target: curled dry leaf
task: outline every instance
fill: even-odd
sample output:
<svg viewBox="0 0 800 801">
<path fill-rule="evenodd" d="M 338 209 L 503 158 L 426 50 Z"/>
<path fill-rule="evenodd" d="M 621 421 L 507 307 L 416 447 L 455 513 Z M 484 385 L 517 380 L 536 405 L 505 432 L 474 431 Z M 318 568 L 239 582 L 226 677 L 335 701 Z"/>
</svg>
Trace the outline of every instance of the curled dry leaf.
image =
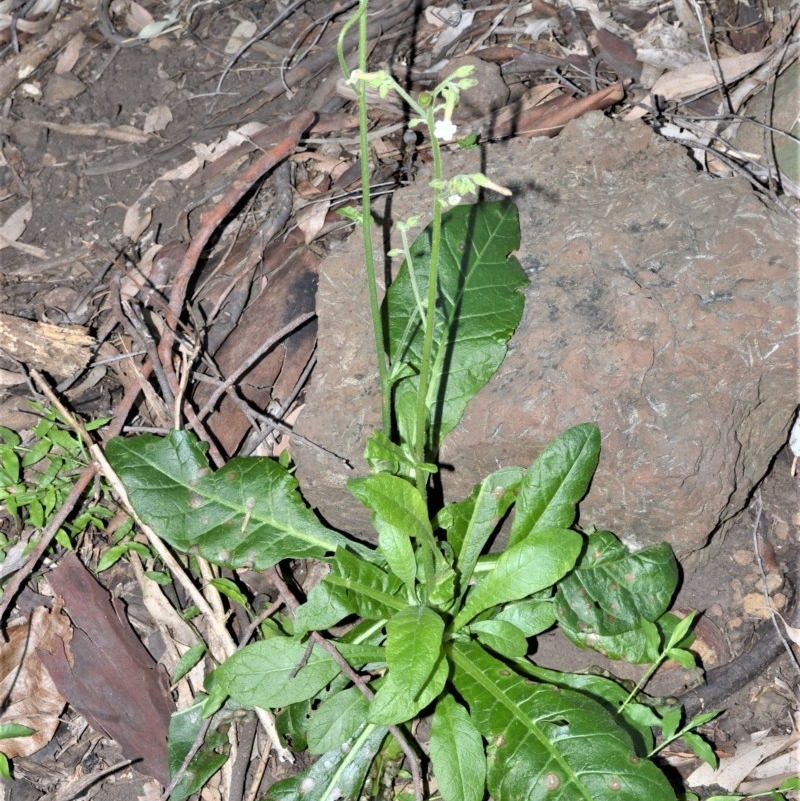
<svg viewBox="0 0 800 801">
<path fill-rule="evenodd" d="M 0 249 L 9 246 L 10 243 L 17 241 L 24 232 L 32 215 L 32 201 L 27 201 L 10 215 L 0 227 Z"/>
<path fill-rule="evenodd" d="M 157 105 L 147 113 L 143 127 L 143 132 L 147 134 L 164 130 L 174 118 L 169 107 L 165 105 Z"/>
<path fill-rule="evenodd" d="M 27 726 L 36 731 L 33 735 L 0 741 L 0 749 L 8 758 L 26 757 L 43 748 L 53 737 L 66 702 L 55 686 L 37 653 L 37 648 L 51 649 L 56 638 L 68 641 L 71 636 L 69 622 L 56 607 L 52 611 L 39 606 L 33 612 L 27 623 L 6 629 L 7 642 L 0 645 L 0 695 L 3 699 L 3 711 L 0 717 L 0 723 L 14 723 Z"/>
<path fill-rule="evenodd" d="M 55 70 L 55 74 L 65 74 L 70 73 L 79 58 L 82 46 L 85 39 L 85 35 L 81 31 L 71 38 L 64 49 L 60 54 L 56 62 Z"/>
</svg>

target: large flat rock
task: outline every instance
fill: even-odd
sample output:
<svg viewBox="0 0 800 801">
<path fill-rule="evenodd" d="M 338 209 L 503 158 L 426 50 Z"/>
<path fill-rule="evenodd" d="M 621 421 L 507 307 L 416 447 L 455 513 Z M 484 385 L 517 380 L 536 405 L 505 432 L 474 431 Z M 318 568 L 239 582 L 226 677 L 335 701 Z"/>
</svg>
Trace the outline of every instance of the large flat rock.
<svg viewBox="0 0 800 801">
<path fill-rule="evenodd" d="M 697 171 L 684 150 L 654 135 L 647 126 L 615 123 L 596 113 L 569 125 L 556 140 L 515 140 L 478 150 L 447 154 L 445 168 L 447 175 L 480 170 L 513 189 L 523 231 L 519 258 L 530 278 L 524 316 L 499 373 L 469 405 L 461 426 L 447 438 L 441 453 L 444 498 L 459 499 L 488 472 L 507 464 L 527 465 L 561 430 L 582 421 L 596 421 L 603 434 L 600 466 L 581 511 L 581 524 L 610 528 L 632 545 L 668 540 L 681 556 L 699 550 L 741 510 L 785 440 L 797 403 L 797 233 L 790 219 L 769 210 L 742 179 L 719 179 Z M 297 443 L 293 449 L 304 494 L 332 525 L 369 538 L 369 515 L 345 490 L 346 480 L 366 468 L 361 457 L 367 435 L 379 421 L 376 372 L 359 237 L 351 237 L 322 265 L 317 300 L 319 319 L 318 362 L 297 427 L 300 434 L 353 462 L 352 472 L 339 460 Z M 375 209 L 395 222 L 426 210 L 426 175 L 414 185 L 393 195 L 388 209 Z"/>
</svg>

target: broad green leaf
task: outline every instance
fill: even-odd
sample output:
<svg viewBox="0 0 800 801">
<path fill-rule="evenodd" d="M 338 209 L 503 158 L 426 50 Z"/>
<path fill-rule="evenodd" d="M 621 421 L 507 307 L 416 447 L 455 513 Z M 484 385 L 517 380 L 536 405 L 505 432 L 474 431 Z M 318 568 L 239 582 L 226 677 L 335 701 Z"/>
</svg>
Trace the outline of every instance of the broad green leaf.
<svg viewBox="0 0 800 801">
<path fill-rule="evenodd" d="M 482 801 L 485 792 L 486 759 L 482 740 L 466 709 L 455 701 L 452 696 L 446 695 L 438 702 L 432 719 L 430 737 L 430 755 L 438 789 L 445 801 Z"/>
<path fill-rule="evenodd" d="M 552 585 L 561 578 L 572 568 L 581 550 L 584 538 L 576 532 L 566 529 L 550 529 L 539 531 L 505 550 L 500 556 L 493 570 L 485 575 L 478 585 L 469 593 L 465 606 L 455 619 L 453 625 L 455 630 L 459 629 L 481 612 L 494 606 L 525 598 Z"/>
<path fill-rule="evenodd" d="M 509 467 L 496 471 L 474 487 L 469 497 L 462 501 L 450 504 L 439 513 L 436 523 L 447 530 L 447 539 L 456 554 L 456 567 L 459 578 L 459 590 L 461 597 L 466 592 L 479 556 L 492 534 L 515 501 L 517 489 L 525 473 L 521 468 Z"/>
<path fill-rule="evenodd" d="M 306 733 L 311 712 L 312 700 L 308 699 L 304 701 L 289 705 L 278 712 L 275 716 L 276 729 L 282 742 L 288 741 L 293 751 L 299 752 L 307 749 L 307 738 Z"/>
<path fill-rule="evenodd" d="M 575 570 L 559 584 L 556 596 L 556 614 L 567 636 L 581 646 L 594 648 L 605 654 L 623 653 L 631 660 L 628 648 L 646 655 L 653 649 L 647 646 L 647 632 L 641 630 L 642 621 L 656 622 L 666 611 L 677 586 L 678 574 L 677 564 L 668 543 L 664 543 L 633 553 L 609 531 L 590 533 L 587 547 Z M 638 631 L 637 635 L 624 638 L 617 642 L 614 638 Z"/>
<path fill-rule="evenodd" d="M 324 579 L 313 586 L 309 592 L 305 603 L 299 606 L 295 614 L 294 631 L 297 636 L 302 636 L 313 630 L 324 630 L 336 625 L 355 611 L 354 605 L 351 601 L 345 588 Z"/>
<path fill-rule="evenodd" d="M 327 698 L 314 713 L 307 727 L 308 749 L 313 754 L 321 754 L 339 747 L 351 738 L 366 720 L 369 702 L 358 687 L 350 687 Z"/>
<path fill-rule="evenodd" d="M 432 675 L 417 698 L 413 698 L 394 682 L 391 670 L 371 702 L 368 714 L 368 721 L 382 725 L 395 725 L 411 720 L 423 709 L 435 700 L 442 693 L 448 678 L 449 670 L 448 661 L 441 657 Z"/>
<path fill-rule="evenodd" d="M 227 753 L 219 753 L 219 749 L 227 749 L 227 737 L 213 729 L 207 732 L 202 746 L 192 758 L 187 769 L 169 797 L 175 801 L 180 801 L 200 791 L 214 774 L 220 769 L 227 759 Z M 194 744 L 204 722 L 203 701 L 198 701 L 191 706 L 174 713 L 171 717 L 168 732 L 168 763 L 171 777 L 175 776 Z"/>
<path fill-rule="evenodd" d="M 530 598 L 522 601 L 506 604 L 493 619 L 510 622 L 521 631 L 526 638 L 535 636 L 549 629 L 556 621 L 554 602 L 550 599 L 540 599 Z"/>
<path fill-rule="evenodd" d="M 331 572 L 324 578 L 323 582 L 341 593 L 341 597 L 352 612 L 367 620 L 378 620 L 387 618 L 408 605 L 407 601 L 400 595 L 403 585 L 399 578 L 343 549 L 339 549 L 333 559 Z"/>
<path fill-rule="evenodd" d="M 174 548 L 184 552 L 195 549 L 207 560 L 233 568 L 249 566 L 256 570 L 265 570 L 284 558 L 320 557 L 340 546 L 358 550 L 366 558 L 375 558 L 368 549 L 351 542 L 322 524 L 305 504 L 298 492 L 296 479 L 276 461 L 267 458 L 237 457 L 215 472 L 210 471 L 204 447 L 191 432 L 174 431 L 164 438 L 146 435 L 129 438 L 116 437 L 106 445 L 106 457 L 123 482 L 133 507 L 145 523 Z"/>
<path fill-rule="evenodd" d="M 409 591 L 413 592 L 417 568 L 411 539 L 432 540 L 432 531 L 424 499 L 417 489 L 402 478 L 384 473 L 351 480 L 348 484 L 351 493 L 371 509 L 373 526 L 379 535 L 379 548 L 393 573 L 403 580 Z"/>
<path fill-rule="evenodd" d="M 587 492 L 599 458 L 600 448 L 600 432 L 595 425 L 587 423 L 568 429 L 545 448 L 528 470 L 520 488 L 508 543 L 512 545 L 536 531 L 551 528 L 568 528 L 574 523 L 578 503 Z"/>
<path fill-rule="evenodd" d="M 527 660 L 520 660 L 514 663 L 519 672 L 555 686 L 569 688 L 584 694 L 619 717 L 619 711 L 629 694 L 629 690 L 610 677 L 589 672 L 585 673 L 567 673 L 540 667 Z M 622 710 L 621 714 L 630 734 L 638 746 L 637 751 L 641 753 L 649 753 L 654 746 L 653 728 L 660 725 L 660 718 L 651 707 L 629 702 Z"/>
<path fill-rule="evenodd" d="M 425 501 L 418 489 L 401 477 L 385 474 L 376 474 L 363 478 L 353 479 L 348 482 L 348 488 L 352 494 L 373 512 L 373 523 L 378 533 L 387 530 L 396 530 L 411 538 L 423 538 L 432 536 L 432 530 Z"/>
<path fill-rule="evenodd" d="M 328 653 L 316 645 L 308 655 L 306 645 L 286 637 L 274 637 L 269 639 L 253 643 L 236 652 L 211 674 L 218 685 L 240 705 L 250 708 L 257 706 L 266 709 L 281 707 L 313 697 L 331 681 L 341 670 Z"/>
<path fill-rule="evenodd" d="M 416 698 L 422 688 L 431 676 L 441 655 L 444 623 L 441 617 L 432 610 L 423 606 L 409 606 L 393 616 L 386 624 L 386 658 L 391 679 L 397 688 L 412 698 Z"/>
<path fill-rule="evenodd" d="M 475 633 L 479 642 L 500 655 L 509 658 L 520 658 L 526 655 L 528 648 L 527 640 L 521 630 L 511 623 L 496 619 L 474 622 L 469 627 L 469 631 Z"/>
<path fill-rule="evenodd" d="M 430 386 L 426 405 L 431 411 L 431 432 L 428 450 L 435 453 L 443 436 L 457 425 L 467 403 L 497 370 L 506 353 L 506 344 L 521 319 L 524 297 L 519 290 L 529 282 L 517 259 L 509 255 L 519 247 L 519 226 L 516 208 L 505 201 L 459 206 L 446 212 L 442 218 L 442 244 L 438 267 L 439 290 L 436 310 Z M 388 322 L 389 361 L 409 363 L 418 373 L 423 349 L 424 327 L 420 318 L 409 267 L 405 261 L 387 292 L 384 307 Z M 410 253 L 419 294 L 423 299 L 427 297 L 431 249 L 431 229 L 429 225 L 411 245 Z M 416 389 L 419 380 L 415 377 L 401 380 L 396 386 L 409 385 Z"/>
<path fill-rule="evenodd" d="M 336 799 L 351 801 L 358 798 L 368 770 L 378 752 L 387 732 L 386 728 L 369 724 L 344 747 L 338 747 L 324 754 L 309 768 L 298 775 L 272 784 L 263 801 L 332 801 Z"/>
<path fill-rule="evenodd" d="M 490 795 L 497 801 L 523 798 L 531 801 L 675 801 L 675 795 L 665 777 L 652 762 L 637 755 L 627 731 L 606 708 L 580 693 L 547 684 L 538 684 L 518 674 L 506 664 L 493 658 L 474 642 L 457 641 L 452 644 L 453 681 L 459 693 L 469 705 L 471 718 L 489 744 L 487 783 Z"/>
</svg>

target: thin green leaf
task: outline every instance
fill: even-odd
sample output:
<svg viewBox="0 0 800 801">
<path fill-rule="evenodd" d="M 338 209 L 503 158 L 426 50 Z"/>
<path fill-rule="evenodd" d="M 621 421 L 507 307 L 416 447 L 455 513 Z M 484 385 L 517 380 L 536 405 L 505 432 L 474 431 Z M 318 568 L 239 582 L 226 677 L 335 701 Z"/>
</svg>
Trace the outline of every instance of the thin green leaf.
<svg viewBox="0 0 800 801">
<path fill-rule="evenodd" d="M 663 715 L 661 723 L 662 735 L 664 739 L 668 740 L 672 738 L 678 730 L 683 716 L 683 711 L 681 707 L 675 707 Z"/>
<path fill-rule="evenodd" d="M 711 710 L 700 714 L 699 714 L 692 718 L 687 727 L 691 729 L 697 728 L 704 725 L 720 715 L 723 710 Z"/>
<path fill-rule="evenodd" d="M 574 523 L 578 503 L 586 493 L 598 462 L 600 450 L 600 431 L 595 425 L 587 423 L 570 428 L 547 446 L 530 467 L 522 483 L 517 501 L 514 519 L 509 536 L 509 545 L 513 545 L 536 531 L 552 528 L 569 528 Z"/>
<path fill-rule="evenodd" d="M 718 763 L 718 759 L 713 749 L 709 743 L 700 736 L 693 732 L 686 731 L 682 734 L 682 738 L 691 749 L 694 754 L 712 767 L 716 769 Z"/>
<path fill-rule="evenodd" d="M 482 740 L 466 709 L 456 702 L 452 696 L 446 695 L 438 702 L 431 722 L 430 745 L 430 754 L 438 789 L 445 801 L 481 801 L 485 792 L 486 762 Z"/>
<path fill-rule="evenodd" d="M 486 575 L 467 597 L 466 605 L 456 617 L 453 624 L 456 631 L 462 627 L 477 615 L 488 608 L 524 598 L 551 586 L 565 575 L 573 566 L 582 548 L 583 538 L 576 532 L 565 529 L 550 529 L 540 531 L 506 549 L 500 556 L 494 569 Z"/>
<path fill-rule="evenodd" d="M 679 664 L 683 667 L 690 670 L 697 667 L 697 658 L 692 652 L 683 649 L 671 648 L 666 651 L 666 656 Z"/>
<path fill-rule="evenodd" d="M 437 524 L 446 528 L 448 541 L 456 554 L 456 568 L 459 578 L 459 592 L 462 598 L 471 580 L 477 561 L 487 542 L 516 499 L 516 492 L 525 473 L 521 468 L 509 467 L 496 471 L 474 487 L 469 497 L 463 501 L 448 505 L 437 517 Z"/>
<path fill-rule="evenodd" d="M 248 607 L 248 599 L 235 583 L 231 580 L 223 577 L 212 579 L 209 583 L 217 589 L 221 594 L 246 608 Z"/>
<path fill-rule="evenodd" d="M 215 472 L 211 472 L 204 448 L 191 432 L 175 430 L 163 439 L 149 434 L 131 438 L 114 438 L 106 445 L 106 456 L 124 483 L 134 509 L 167 543 L 184 552 L 194 548 L 207 560 L 233 568 L 248 566 L 261 571 L 286 558 L 321 557 L 339 547 L 352 547 L 368 559 L 376 558 L 368 549 L 353 543 L 323 525 L 305 504 L 297 491 L 297 480 L 276 461 L 265 458 L 235 458 Z"/>
<path fill-rule="evenodd" d="M 15 723 L 2 723 L 0 726 L 0 740 L 5 739 L 29 736 L 37 732 L 36 730 L 24 725 Z"/>
<path fill-rule="evenodd" d="M 670 634 L 666 645 L 667 649 L 671 649 L 679 645 L 691 630 L 698 613 L 694 610 L 678 621 Z"/>
<path fill-rule="evenodd" d="M 176 665 L 175 670 L 171 679 L 172 683 L 177 682 L 193 668 L 197 665 L 204 655 L 207 649 L 205 643 L 199 642 L 189 648 L 181 657 Z"/>
</svg>

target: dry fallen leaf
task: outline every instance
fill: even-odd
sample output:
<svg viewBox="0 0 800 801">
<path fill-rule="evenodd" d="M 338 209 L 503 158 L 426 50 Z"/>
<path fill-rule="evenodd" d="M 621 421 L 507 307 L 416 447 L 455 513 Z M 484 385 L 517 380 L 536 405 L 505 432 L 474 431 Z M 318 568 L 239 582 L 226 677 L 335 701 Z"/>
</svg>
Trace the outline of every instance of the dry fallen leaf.
<svg viewBox="0 0 800 801">
<path fill-rule="evenodd" d="M 31 218 L 33 209 L 31 201 L 27 201 L 12 213 L 8 217 L 0 227 L 0 249 L 6 247 L 8 243 L 16 242 L 24 232 Z"/>
<path fill-rule="evenodd" d="M 721 759 L 716 770 L 705 762 L 687 778 L 687 787 L 698 787 L 717 785 L 729 792 L 735 792 L 748 777 L 753 776 L 758 767 L 772 756 L 790 748 L 800 741 L 800 733 L 796 732 L 785 736 L 764 736 L 764 731 L 753 735 L 752 742 L 738 743 L 735 756 Z"/>
<path fill-rule="evenodd" d="M 143 132 L 147 134 L 162 131 L 166 128 L 173 119 L 173 115 L 169 107 L 165 105 L 157 105 L 147 113 L 143 126 Z"/>
<path fill-rule="evenodd" d="M 68 641 L 71 635 L 69 622 L 59 609 L 50 610 L 39 606 L 33 612 L 28 622 L 8 628 L 5 633 L 8 641 L 0 645 L 0 695 L 3 699 L 3 710 L 0 716 L 0 723 L 17 723 L 34 729 L 35 733 L 29 736 L 2 740 L 0 748 L 8 758 L 27 757 L 39 750 L 50 742 L 60 721 L 60 715 L 66 703 L 37 654 L 37 648 L 50 648 L 56 637 Z"/>
</svg>

